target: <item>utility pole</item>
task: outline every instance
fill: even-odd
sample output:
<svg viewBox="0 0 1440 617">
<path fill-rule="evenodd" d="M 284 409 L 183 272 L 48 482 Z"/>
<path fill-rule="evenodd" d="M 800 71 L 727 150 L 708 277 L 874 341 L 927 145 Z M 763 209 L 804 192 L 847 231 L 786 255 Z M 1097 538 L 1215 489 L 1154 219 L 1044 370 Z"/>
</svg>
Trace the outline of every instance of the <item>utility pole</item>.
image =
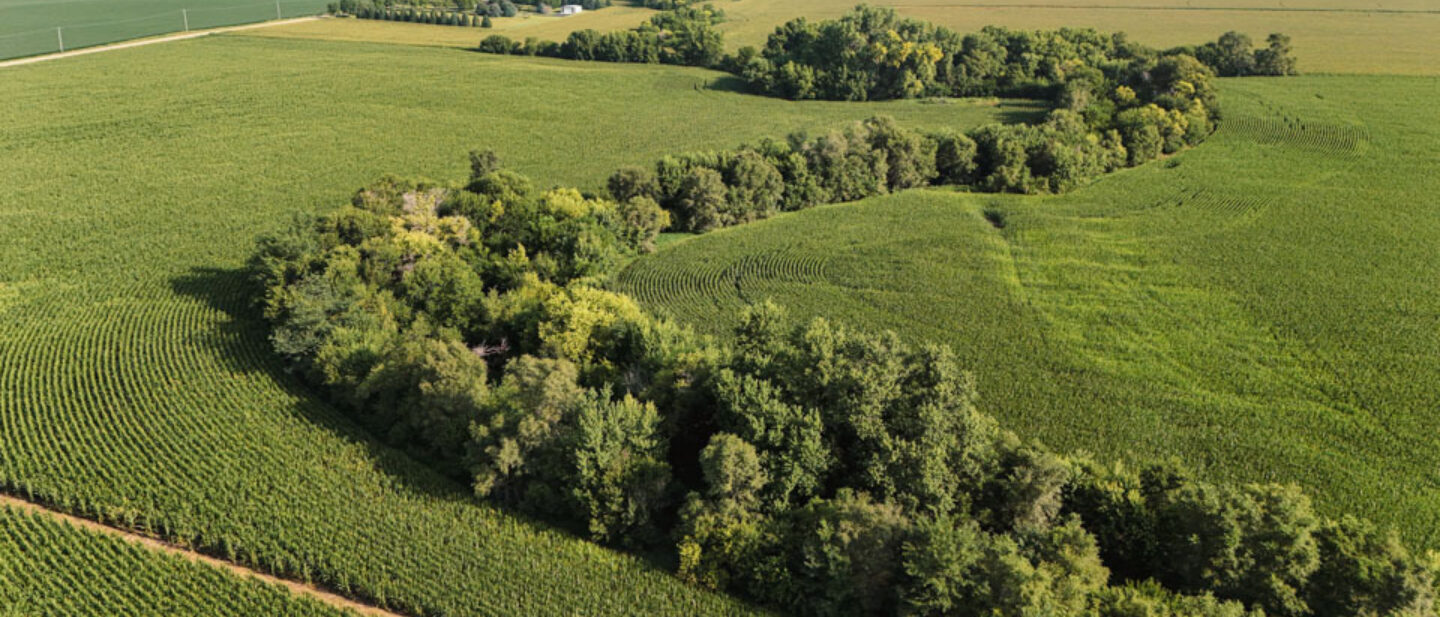
<svg viewBox="0 0 1440 617">
<path fill-rule="evenodd" d="M 188 9 L 182 9 L 182 16 L 184 20 L 184 28 L 186 32 L 189 32 L 188 17 Z"/>
<path fill-rule="evenodd" d="M 57 38 L 59 46 L 59 51 L 64 52 L 63 36 L 61 32 L 61 28 L 57 26 Z"/>
</svg>

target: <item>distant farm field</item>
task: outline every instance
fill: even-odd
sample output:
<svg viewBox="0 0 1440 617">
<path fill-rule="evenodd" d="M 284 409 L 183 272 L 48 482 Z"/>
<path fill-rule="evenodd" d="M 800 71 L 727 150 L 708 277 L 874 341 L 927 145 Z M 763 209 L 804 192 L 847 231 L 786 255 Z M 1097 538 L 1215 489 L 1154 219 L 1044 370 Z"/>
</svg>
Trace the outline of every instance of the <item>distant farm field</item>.
<svg viewBox="0 0 1440 617">
<path fill-rule="evenodd" d="M 328 0 L 164 0 L 0 0 L 0 59 L 56 52 L 63 45 L 66 50 L 181 31 L 186 29 L 201 29 L 316 14 L 324 11 Z"/>
<path fill-rule="evenodd" d="M 1268 0 L 1219 0 L 1212 2 L 1121 0 L 1045 3 L 955 3 L 944 0 L 880 0 L 874 4 L 894 6 L 901 14 L 968 32 L 992 25 L 1026 28 L 1092 27 L 1105 32 L 1123 32 L 1138 42 L 1162 48 L 1212 41 L 1231 29 L 1245 32 L 1258 42 L 1273 31 L 1291 35 L 1302 73 L 1408 74 L 1440 75 L 1440 6 L 1421 0 L 1383 0 L 1375 3 L 1352 0 L 1316 0 L 1299 5 Z M 631 28 L 648 19 L 649 10 L 617 6 L 571 18 L 532 17 L 498 20 L 491 30 L 417 24 L 344 19 L 294 24 L 249 33 L 254 36 L 383 42 L 472 48 L 485 36 L 499 33 L 518 39 L 532 36 L 548 40 L 563 40 L 573 29 L 592 28 L 603 31 Z M 762 46 L 775 27 L 800 15 L 812 20 L 838 17 L 856 3 L 828 0 L 722 0 L 713 4 L 727 13 L 721 29 L 731 50 L 746 45 Z"/>
<path fill-rule="evenodd" d="M 631 29 L 648 20 L 657 11 L 635 7 L 618 5 L 567 17 L 543 16 L 527 12 L 513 18 L 495 18 L 490 29 L 346 18 L 317 20 L 246 32 L 247 36 L 347 41 L 379 42 L 416 45 L 468 48 L 475 48 L 482 38 L 498 33 L 520 41 L 532 37 L 542 40 L 563 41 L 572 31 L 589 28 L 604 31 Z"/>
<path fill-rule="evenodd" d="M 1299 482 L 1315 491 L 1325 512 L 1362 514 L 1396 526 L 1419 546 L 1440 545 L 1440 438 L 1433 429 L 1440 407 L 1440 265 L 1440 180 L 1433 171 L 1440 154 L 1440 115 L 1433 103 L 1440 81 L 1432 77 L 1304 77 L 1222 81 L 1223 125 L 1206 144 L 1171 159 L 1109 176 L 1071 194 L 1051 197 L 976 195 L 929 190 L 816 209 L 672 243 L 624 271 L 618 286 L 657 311 L 718 335 L 742 304 L 769 298 L 788 307 L 795 318 L 822 316 L 859 327 L 895 329 L 909 340 L 950 343 L 978 377 L 983 407 L 1022 435 L 1067 450 L 1088 450 L 1104 460 L 1175 456 L 1216 479 Z"/>
<path fill-rule="evenodd" d="M 242 268 L 258 234 L 287 226 L 293 214 L 338 208 L 358 186 L 388 172 L 462 180 L 468 149 L 489 147 L 539 183 L 597 188 L 614 168 L 689 149 L 729 147 L 762 137 L 833 127 L 877 113 L 892 114 L 907 126 L 960 126 L 1028 116 L 1035 108 L 1012 103 L 796 103 L 707 89 L 721 74 L 702 70 L 493 57 L 464 51 L 406 46 L 216 36 L 4 69 L 0 101 L 0 329 L 0 483 L 4 490 L 200 549 L 261 569 L 312 581 L 413 614 L 633 614 L 637 605 L 660 614 L 747 614 L 751 608 L 681 583 L 664 569 L 519 519 L 473 500 L 470 491 L 381 446 L 285 371 L 271 351 Z"/>
<path fill-rule="evenodd" d="M 1410 74 L 1440 74 L 1440 6 L 1429 0 L 1306 0 L 1299 2 L 1272 0 L 1092 0 L 973 2 L 946 0 L 876 0 L 873 4 L 893 6 L 902 14 L 966 32 L 992 25 L 1026 28 L 1090 27 L 1107 32 L 1123 32 L 1139 42 L 1161 48 L 1210 41 L 1227 31 L 1238 30 L 1260 40 L 1273 31 L 1291 35 L 1302 72 Z M 856 3 L 831 0 L 729 0 L 715 3 L 728 14 L 724 29 L 728 46 L 762 45 L 777 25 L 801 15 L 811 20 L 838 17 Z"/>
</svg>

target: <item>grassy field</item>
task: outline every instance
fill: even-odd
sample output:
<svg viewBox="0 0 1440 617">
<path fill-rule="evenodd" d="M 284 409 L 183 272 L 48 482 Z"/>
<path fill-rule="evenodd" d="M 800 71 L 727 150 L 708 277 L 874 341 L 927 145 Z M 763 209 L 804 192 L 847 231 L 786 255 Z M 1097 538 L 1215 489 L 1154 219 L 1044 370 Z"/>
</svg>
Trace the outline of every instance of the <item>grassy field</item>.
<svg viewBox="0 0 1440 617">
<path fill-rule="evenodd" d="M 241 268 L 258 234 L 284 227 L 292 213 L 336 208 L 359 186 L 387 172 L 461 180 L 471 148 L 490 147 L 536 182 L 597 187 L 611 170 L 689 148 L 722 147 L 888 112 L 910 126 L 969 125 L 1028 112 L 1017 105 L 795 103 L 705 89 L 719 74 L 702 70 L 509 58 L 433 48 L 216 36 L 6 69 L 0 94 L 0 230 L 0 483 L 6 490 L 235 559 L 260 569 L 306 577 L 394 607 L 448 614 L 631 614 L 637 606 L 668 614 L 742 613 L 750 609 L 689 587 L 644 561 L 545 529 L 475 502 L 466 487 L 444 480 L 372 440 L 284 371 L 270 349 Z"/>
<path fill-rule="evenodd" d="M 1163 162 L 1115 174 L 1069 195 L 1054 197 L 975 195 L 930 190 L 816 209 L 672 243 L 624 271 L 618 286 L 660 312 L 717 333 L 742 304 L 770 297 L 799 317 L 823 315 L 864 327 L 894 329 L 910 340 L 950 343 L 979 378 L 983 408 L 1020 433 L 1065 450 L 1087 449 L 1105 459 L 1177 456 L 1211 477 L 1250 481 L 1297 481 L 1315 491 L 1325 512 L 1359 514 L 1398 526 L 1411 541 L 1434 548 L 1440 541 L 1440 438 L 1433 429 L 1440 405 L 1440 258 L 1440 180 L 1432 171 L 1440 155 L 1440 111 L 1432 104 L 1440 79 L 1412 77 L 1304 77 L 1222 81 L 1225 123 L 1203 146 Z"/>
<path fill-rule="evenodd" d="M 54 1 L 26 0 L 0 0 L 0 59 L 56 52 L 62 42 L 66 50 L 181 31 L 186 28 L 201 29 L 307 15 L 323 12 L 328 0 L 150 0 L 76 0 Z"/>
<path fill-rule="evenodd" d="M 115 615 L 228 616 L 285 615 L 299 617 L 339 617 L 347 614 L 309 598 L 298 597 L 285 589 L 173 556 L 146 550 L 131 543 L 6 507 L 0 507 L 0 614 L 34 617 L 110 617 Z"/>
</svg>

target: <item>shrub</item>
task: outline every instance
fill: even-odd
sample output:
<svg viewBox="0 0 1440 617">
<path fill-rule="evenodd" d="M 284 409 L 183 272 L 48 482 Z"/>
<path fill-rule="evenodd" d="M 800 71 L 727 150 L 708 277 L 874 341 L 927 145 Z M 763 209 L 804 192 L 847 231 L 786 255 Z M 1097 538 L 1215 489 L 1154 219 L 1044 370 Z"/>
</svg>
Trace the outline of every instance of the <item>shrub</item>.
<svg viewBox="0 0 1440 617">
<path fill-rule="evenodd" d="M 477 49 L 482 52 L 500 54 L 511 54 L 519 52 L 517 45 L 510 38 L 503 35 L 495 34 L 487 37 L 481 41 Z"/>
</svg>

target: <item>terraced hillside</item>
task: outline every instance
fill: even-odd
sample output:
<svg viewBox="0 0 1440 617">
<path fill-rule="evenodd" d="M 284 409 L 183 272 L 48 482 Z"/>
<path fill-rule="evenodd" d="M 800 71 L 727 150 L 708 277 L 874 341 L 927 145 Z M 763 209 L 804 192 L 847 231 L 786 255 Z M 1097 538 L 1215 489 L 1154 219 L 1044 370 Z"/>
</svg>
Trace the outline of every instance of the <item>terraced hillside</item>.
<svg viewBox="0 0 1440 617">
<path fill-rule="evenodd" d="M 638 605 L 669 614 L 748 613 L 750 608 L 682 584 L 663 570 L 476 503 L 466 487 L 442 479 L 372 440 L 285 373 L 272 355 L 241 269 L 258 234 L 285 226 L 293 213 L 336 207 L 357 187 L 387 172 L 459 179 L 468 149 L 492 146 L 513 166 L 541 181 L 595 187 L 619 164 L 641 164 L 686 147 L 723 147 L 804 128 L 817 129 L 884 111 L 911 125 L 970 124 L 1026 111 L 1011 106 L 798 104 L 704 89 L 719 74 L 696 70 L 495 58 L 451 50 L 220 36 L 6 69 L 0 95 L 0 330 L 0 484 L 4 490 L 273 572 L 307 580 L 402 611 L 449 614 L 628 614 Z"/>
<path fill-rule="evenodd" d="M 626 269 L 617 286 L 656 310 L 716 333 L 741 304 L 771 297 L 800 317 L 819 315 L 953 345 L 978 377 L 984 407 L 1020 433 L 1065 449 L 1085 449 L 1109 459 L 1176 455 L 1215 478 L 1299 481 L 1316 490 L 1325 511 L 1364 514 L 1394 525 L 1418 545 L 1436 546 L 1440 519 L 1440 440 L 1430 428 L 1440 407 L 1440 264 L 1434 249 L 1440 245 L 1440 179 L 1431 172 L 1440 154 L 1440 114 L 1430 100 L 1440 83 L 1434 78 L 1303 77 L 1279 80 L 1223 80 L 1224 123 L 1218 134 L 1197 149 L 1151 165 L 1114 174 L 1063 197 L 1025 197 L 918 191 L 847 205 L 824 207 L 673 243 Z"/>
</svg>

